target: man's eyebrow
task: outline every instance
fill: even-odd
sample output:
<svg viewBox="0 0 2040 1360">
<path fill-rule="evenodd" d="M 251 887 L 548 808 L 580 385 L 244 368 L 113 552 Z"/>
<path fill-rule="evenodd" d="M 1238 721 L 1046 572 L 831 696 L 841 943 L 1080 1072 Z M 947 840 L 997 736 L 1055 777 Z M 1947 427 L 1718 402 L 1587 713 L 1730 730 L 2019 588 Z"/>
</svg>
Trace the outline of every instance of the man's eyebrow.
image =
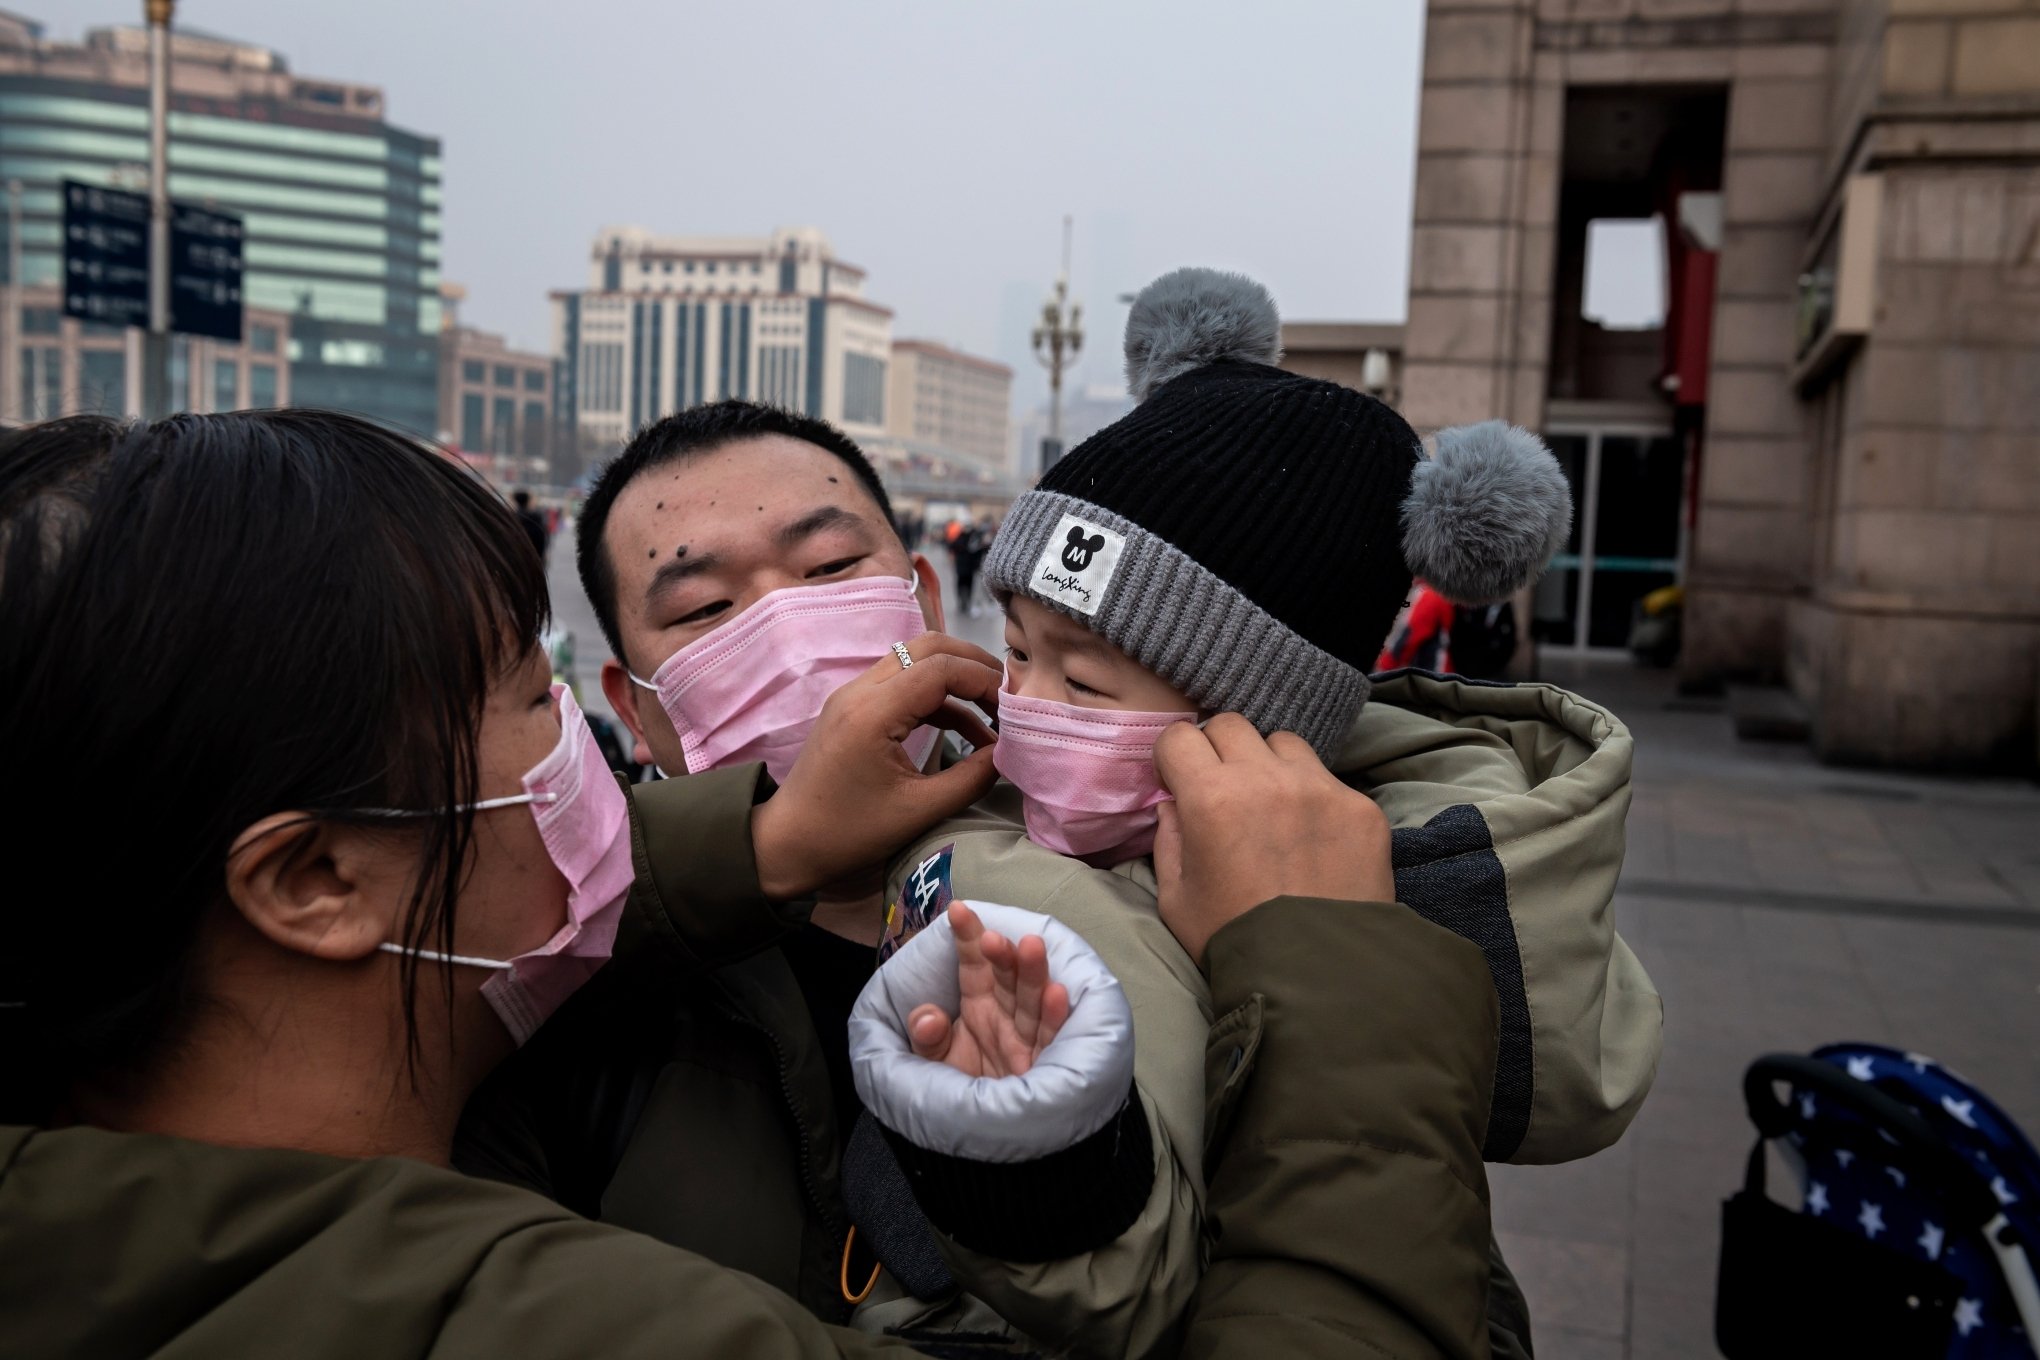
<svg viewBox="0 0 2040 1360">
<path fill-rule="evenodd" d="M 841 506 L 827 505 L 813 510 L 780 529 L 776 536 L 779 546 L 786 548 L 794 547 L 815 534 L 829 528 L 841 526 L 867 529 L 870 523 L 863 517 Z"/>
<path fill-rule="evenodd" d="M 659 567 L 648 585 L 645 593 L 648 600 L 655 598 L 665 589 L 680 582 L 716 570 L 721 564 L 721 558 L 712 552 L 698 555 L 680 555 L 670 559 Z"/>
</svg>

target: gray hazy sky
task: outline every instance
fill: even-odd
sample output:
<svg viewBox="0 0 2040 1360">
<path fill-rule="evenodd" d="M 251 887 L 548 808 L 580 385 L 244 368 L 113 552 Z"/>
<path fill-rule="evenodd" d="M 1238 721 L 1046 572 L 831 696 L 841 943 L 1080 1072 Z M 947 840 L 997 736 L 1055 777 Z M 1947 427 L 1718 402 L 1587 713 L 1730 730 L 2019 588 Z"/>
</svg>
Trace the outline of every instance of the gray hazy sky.
<svg viewBox="0 0 2040 1360">
<path fill-rule="evenodd" d="M 1076 216 L 1073 284 L 1093 323 L 1081 381 L 1112 380 L 1124 310 L 1115 297 L 1182 263 L 1235 267 L 1266 282 L 1289 319 L 1399 319 L 1404 311 L 1422 5 L 1416 0 L 881 0 L 703 4 L 636 0 L 179 0 L 178 24 L 278 48 L 298 72 L 384 86 L 394 122 L 444 140 L 444 277 L 468 284 L 467 320 L 541 349 L 546 341 L 545 290 L 583 281 L 589 240 L 599 225 L 632 222 L 669 234 L 764 234 L 778 225 L 817 224 L 843 257 L 869 268 L 868 295 L 896 310 L 895 335 L 944 339 L 1014 364 L 1027 396 L 1039 385 L 1025 333 L 1057 266 L 1061 214 Z M 67 39 L 93 24 L 137 21 L 141 0 L 19 0 Z"/>
</svg>

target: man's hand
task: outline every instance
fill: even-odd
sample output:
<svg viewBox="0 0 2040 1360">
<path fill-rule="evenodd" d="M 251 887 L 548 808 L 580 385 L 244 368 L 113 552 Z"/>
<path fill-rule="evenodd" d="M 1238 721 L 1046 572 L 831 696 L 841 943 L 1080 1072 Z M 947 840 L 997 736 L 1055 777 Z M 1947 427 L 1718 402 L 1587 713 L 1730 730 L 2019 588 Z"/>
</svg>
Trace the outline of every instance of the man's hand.
<svg viewBox="0 0 2040 1360">
<path fill-rule="evenodd" d="M 1024 1076 L 1069 1018 L 1070 998 L 1063 984 L 1049 981 L 1045 942 L 1038 936 L 1026 936 L 1016 944 L 987 929 L 967 905 L 956 903 L 947 912 L 957 949 L 961 1012 L 954 1020 L 933 1003 L 917 1007 L 908 1018 L 908 1035 L 915 1054 L 944 1063 L 971 1077 Z"/>
<path fill-rule="evenodd" d="M 914 665 L 904 668 L 892 653 L 830 695 L 784 784 L 752 813 L 751 827 L 761 885 L 769 898 L 797 898 L 878 864 L 923 831 L 970 806 L 996 782 L 991 747 L 995 735 L 960 699 L 994 711 L 1004 674 L 997 659 L 978 647 L 940 633 L 927 633 L 907 643 Z M 977 747 L 971 756 L 947 770 L 923 774 L 900 743 L 923 724 L 958 731 Z"/>
<path fill-rule="evenodd" d="M 1164 730 L 1155 748 L 1156 769 L 1176 801 L 1162 804 L 1154 855 L 1162 919 L 1193 959 L 1201 964 L 1206 945 L 1221 927 L 1265 901 L 1286 896 L 1392 901 L 1395 894 L 1388 825 L 1378 806 L 1331 775 L 1304 740 L 1284 731 L 1264 740 L 1250 723 L 1236 714 L 1220 714 L 1202 728 L 1179 723 Z"/>
</svg>

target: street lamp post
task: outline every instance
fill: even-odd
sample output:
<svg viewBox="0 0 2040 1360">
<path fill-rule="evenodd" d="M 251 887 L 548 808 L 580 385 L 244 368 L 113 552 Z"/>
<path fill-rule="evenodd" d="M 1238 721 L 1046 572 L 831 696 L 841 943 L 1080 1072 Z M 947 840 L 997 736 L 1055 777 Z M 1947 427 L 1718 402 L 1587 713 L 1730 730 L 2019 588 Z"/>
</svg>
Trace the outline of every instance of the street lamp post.
<svg viewBox="0 0 2040 1360">
<path fill-rule="evenodd" d="M 8 343 L 0 359 L 6 366 L 0 373 L 0 393 L 12 393 L 15 399 L 11 404 L 14 419 L 27 423 L 29 396 L 23 392 L 22 365 L 18 356 L 23 353 L 25 344 L 22 280 L 22 182 L 17 178 L 7 182 L 9 237 L 7 311 L 5 330 Z"/>
<path fill-rule="evenodd" d="M 1074 360 L 1082 346 L 1081 305 L 1067 303 L 1070 252 L 1071 218 L 1066 214 L 1064 221 L 1063 261 L 1052 295 L 1044 303 L 1040 320 L 1032 331 L 1031 342 L 1036 358 L 1048 369 L 1050 385 L 1050 427 L 1041 449 L 1041 471 L 1045 473 L 1063 453 L 1061 395 L 1063 370 Z"/>
<path fill-rule="evenodd" d="M 149 244 L 149 318 L 143 348 L 143 415 L 150 421 L 168 415 L 172 400 L 169 377 L 171 290 L 170 267 L 170 215 L 167 162 L 170 32 L 175 0 L 145 0 L 144 5 L 149 32 L 150 91 Z"/>
</svg>

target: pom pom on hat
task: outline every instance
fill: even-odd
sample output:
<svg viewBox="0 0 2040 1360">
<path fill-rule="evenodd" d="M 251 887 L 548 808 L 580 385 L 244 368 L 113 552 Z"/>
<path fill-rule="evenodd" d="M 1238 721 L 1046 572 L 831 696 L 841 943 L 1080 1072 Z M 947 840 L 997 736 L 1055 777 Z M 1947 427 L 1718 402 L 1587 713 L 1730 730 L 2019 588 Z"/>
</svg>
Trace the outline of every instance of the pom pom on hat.
<svg viewBox="0 0 2040 1360">
<path fill-rule="evenodd" d="M 1569 485 L 1556 459 L 1535 435 L 1497 420 L 1438 431 L 1435 456 L 1417 463 L 1402 511 L 1404 560 L 1410 571 L 1452 602 L 1471 605 L 1502 600 L 1537 579 L 1568 536 L 1573 516 Z"/>
<path fill-rule="evenodd" d="M 1195 267 L 1178 269 L 1150 283 L 1137 297 L 1128 316 L 1124 345 L 1128 390 L 1138 404 L 1173 378 L 1193 369 L 1228 360 L 1274 365 L 1281 357 L 1280 318 L 1272 297 L 1262 285 L 1242 275 Z"/>
</svg>

